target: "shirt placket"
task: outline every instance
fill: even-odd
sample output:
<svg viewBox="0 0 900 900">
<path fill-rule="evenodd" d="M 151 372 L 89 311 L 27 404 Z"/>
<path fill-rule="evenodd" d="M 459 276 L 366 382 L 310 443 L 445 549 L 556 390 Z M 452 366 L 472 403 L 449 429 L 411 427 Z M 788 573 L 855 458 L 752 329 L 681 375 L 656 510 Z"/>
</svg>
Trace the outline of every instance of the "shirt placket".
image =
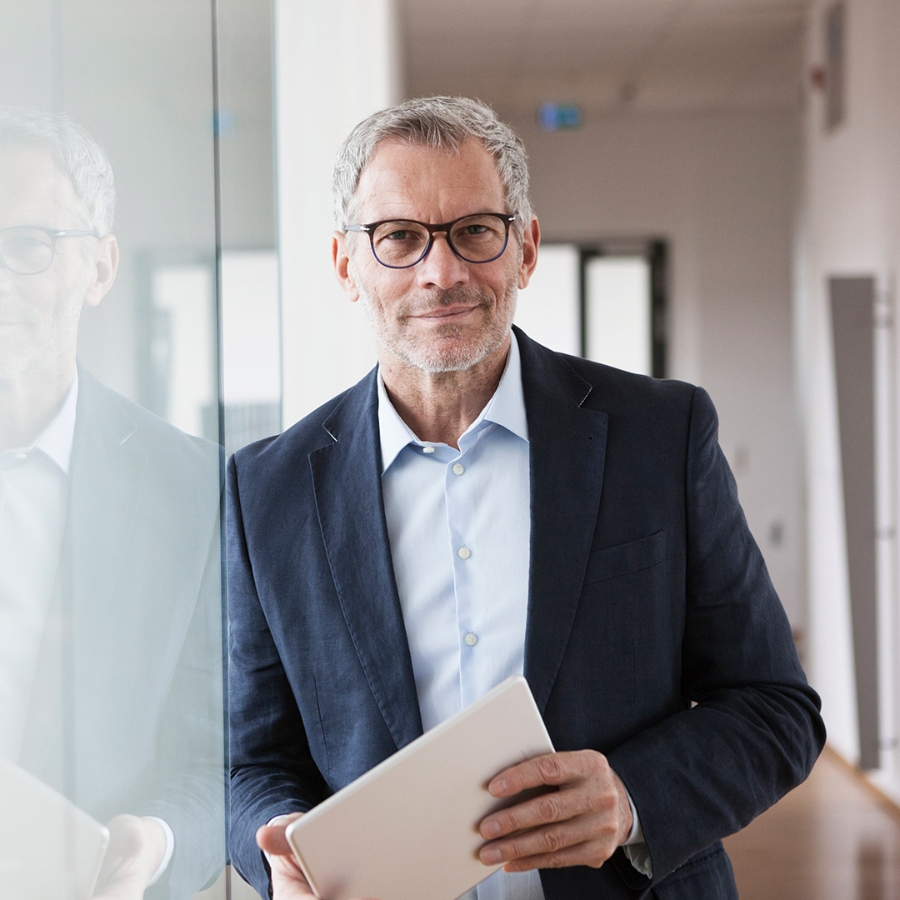
<svg viewBox="0 0 900 900">
<path fill-rule="evenodd" d="M 481 678 L 478 673 L 479 661 L 483 652 L 478 631 L 475 604 L 477 571 L 480 564 L 477 535 L 473 533 L 474 525 L 474 502 L 471 479 L 465 477 L 472 457 L 468 451 L 474 441 L 474 435 L 467 435 L 460 443 L 461 452 L 447 464 L 445 471 L 445 490 L 451 545 L 451 556 L 453 568 L 459 650 L 460 695 L 461 707 L 464 708 L 480 697 Z"/>
</svg>

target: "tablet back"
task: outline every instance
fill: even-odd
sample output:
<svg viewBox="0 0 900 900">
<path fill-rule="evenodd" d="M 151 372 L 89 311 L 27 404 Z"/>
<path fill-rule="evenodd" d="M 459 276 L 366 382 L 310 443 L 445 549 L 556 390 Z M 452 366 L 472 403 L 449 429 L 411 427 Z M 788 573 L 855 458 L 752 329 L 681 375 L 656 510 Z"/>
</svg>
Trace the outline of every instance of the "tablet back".
<svg viewBox="0 0 900 900">
<path fill-rule="evenodd" d="M 287 837 L 315 894 L 328 900 L 372 897 L 387 900 L 454 900 L 500 867 L 483 866 L 476 856 L 484 842 L 476 828 L 481 819 L 492 811 L 523 799 L 497 801 L 486 791 L 487 782 L 503 768 L 554 750 L 524 677 L 514 675 L 452 718 L 432 729 L 293 823 L 288 830 Z"/>
</svg>

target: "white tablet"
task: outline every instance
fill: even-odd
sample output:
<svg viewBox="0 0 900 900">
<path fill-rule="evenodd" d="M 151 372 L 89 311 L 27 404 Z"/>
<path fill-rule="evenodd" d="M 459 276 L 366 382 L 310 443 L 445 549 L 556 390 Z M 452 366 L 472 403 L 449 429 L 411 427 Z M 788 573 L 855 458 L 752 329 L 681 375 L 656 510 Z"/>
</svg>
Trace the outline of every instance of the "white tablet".
<svg viewBox="0 0 900 900">
<path fill-rule="evenodd" d="M 525 799 L 522 794 L 511 800 L 496 800 L 487 792 L 487 783 L 504 768 L 554 750 L 525 678 L 514 675 L 461 712 L 438 725 L 288 826 L 287 837 L 315 895 L 330 900 L 370 897 L 385 900 L 454 900 L 501 867 L 485 867 L 476 856 L 484 842 L 477 830 L 478 823 L 492 811 Z"/>
<path fill-rule="evenodd" d="M 107 829 L 82 811 L 64 797 L 6 759 L 0 757 L 0 889 L 0 897 L 21 900 L 88 900 L 92 894 L 109 838 Z"/>
</svg>

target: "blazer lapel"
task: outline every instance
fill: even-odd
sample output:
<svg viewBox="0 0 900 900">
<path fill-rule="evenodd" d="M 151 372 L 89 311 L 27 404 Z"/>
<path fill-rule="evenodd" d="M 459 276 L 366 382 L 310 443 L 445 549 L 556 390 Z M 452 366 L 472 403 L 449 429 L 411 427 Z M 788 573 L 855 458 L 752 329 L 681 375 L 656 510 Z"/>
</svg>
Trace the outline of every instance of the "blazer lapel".
<svg viewBox="0 0 900 900">
<path fill-rule="evenodd" d="M 146 461 L 144 454 L 131 452 L 126 443 L 137 427 L 117 402 L 111 402 L 90 374 L 79 367 L 79 394 L 69 480 L 69 507 L 54 592 L 38 660 L 22 756 L 29 769 L 62 790 L 62 748 L 71 755 L 79 720 L 73 705 L 98 685 L 87 686 L 81 679 L 84 664 L 96 655 L 99 636 L 105 633 L 115 615 L 114 584 L 133 529 Z"/>
<path fill-rule="evenodd" d="M 69 518 L 70 554 L 70 595 L 73 636 L 79 654 L 89 657 L 93 645 L 118 615 L 126 614 L 123 605 L 117 602 L 115 587 L 123 560 L 128 558 L 128 548 L 133 539 L 147 465 L 146 454 L 134 448 L 130 441 L 138 427 L 121 405 L 101 389 L 95 389 L 95 381 L 81 369 L 79 377 L 84 390 L 79 399 L 79 416 L 72 462 Z"/>
<path fill-rule="evenodd" d="M 522 358 L 522 372 L 531 454 L 531 556 L 525 652 L 525 672 L 539 709 L 543 714 L 564 654 L 576 612 L 593 537 L 602 487 L 607 434 L 608 415 L 585 404 L 592 388 L 556 355 L 517 332 Z"/>
<path fill-rule="evenodd" d="M 413 671 L 392 564 L 381 490 L 381 457 L 377 417 L 377 397 L 374 371 L 352 390 L 324 424 L 330 438 L 329 443 L 309 455 L 319 520 L 331 571 L 347 625 L 374 696 L 398 749 L 423 733 Z"/>
</svg>

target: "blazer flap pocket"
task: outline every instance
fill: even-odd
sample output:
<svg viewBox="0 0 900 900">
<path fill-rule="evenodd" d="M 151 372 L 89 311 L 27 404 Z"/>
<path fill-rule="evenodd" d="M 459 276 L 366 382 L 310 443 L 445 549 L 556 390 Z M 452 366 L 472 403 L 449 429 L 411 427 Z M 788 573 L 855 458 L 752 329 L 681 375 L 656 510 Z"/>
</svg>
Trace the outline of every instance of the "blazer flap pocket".
<svg viewBox="0 0 900 900">
<path fill-rule="evenodd" d="M 589 557 L 585 583 L 589 584 L 632 573 L 655 566 L 665 558 L 666 552 L 665 532 L 661 530 L 649 536 L 623 544 L 595 551 Z"/>
</svg>

